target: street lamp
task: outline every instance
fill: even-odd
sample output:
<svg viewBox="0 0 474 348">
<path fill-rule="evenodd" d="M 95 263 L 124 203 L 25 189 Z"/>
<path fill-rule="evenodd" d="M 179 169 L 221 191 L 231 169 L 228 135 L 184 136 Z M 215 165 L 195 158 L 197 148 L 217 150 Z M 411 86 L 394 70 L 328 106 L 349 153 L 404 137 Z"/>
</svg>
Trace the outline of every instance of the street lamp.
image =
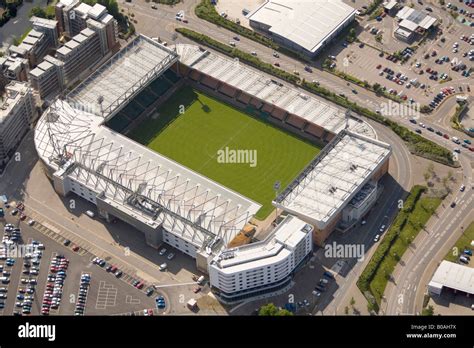
<svg viewBox="0 0 474 348">
<path fill-rule="evenodd" d="M 274 184 L 273 189 L 274 187 L 275 195 L 275 200 L 278 196 L 278 191 L 279 191 L 281 187 L 281 183 L 280 181 L 276 181 Z M 278 209 L 276 206 L 275 213 L 276 211 L 275 220 L 275 224 L 278 216 Z"/>
</svg>

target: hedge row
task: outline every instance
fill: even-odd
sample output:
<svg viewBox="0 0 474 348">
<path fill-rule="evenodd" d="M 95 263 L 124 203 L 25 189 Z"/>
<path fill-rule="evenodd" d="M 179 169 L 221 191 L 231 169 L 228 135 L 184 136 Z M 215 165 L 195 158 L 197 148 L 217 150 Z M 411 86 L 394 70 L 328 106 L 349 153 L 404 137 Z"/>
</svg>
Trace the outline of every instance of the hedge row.
<svg viewBox="0 0 474 348">
<path fill-rule="evenodd" d="M 380 265 L 386 256 L 388 252 L 407 222 L 410 214 L 413 210 L 422 193 L 426 191 L 426 187 L 417 185 L 413 187 L 404 203 L 404 207 L 398 214 L 394 221 L 374 253 L 372 257 L 357 281 L 357 285 L 363 294 L 364 293 L 369 292 L 372 296 L 366 296 L 367 300 L 376 308 L 378 308 L 378 304 L 373 302 L 376 301 L 370 291 L 370 283 L 375 275 Z"/>
<path fill-rule="evenodd" d="M 448 165 L 453 166 L 454 162 L 451 152 L 430 140 L 426 139 L 393 121 L 382 116 L 349 100 L 345 97 L 339 95 L 325 88 L 310 82 L 308 82 L 293 74 L 289 73 L 270 64 L 262 61 L 258 58 L 213 39 L 208 36 L 186 28 L 176 28 L 177 32 L 199 43 L 203 44 L 219 51 L 231 57 L 236 58 L 263 71 L 278 77 L 288 82 L 299 85 L 306 90 L 322 97 L 341 106 L 389 127 L 401 138 L 406 142 L 411 152 L 422 157 Z"/>
<path fill-rule="evenodd" d="M 203 0 L 195 7 L 195 14 L 200 18 L 206 20 L 243 36 L 249 38 L 274 49 L 278 50 L 280 47 L 268 38 L 248 28 L 242 26 L 223 17 L 219 15 L 215 9 L 214 5 L 212 5 L 210 0 Z"/>
</svg>

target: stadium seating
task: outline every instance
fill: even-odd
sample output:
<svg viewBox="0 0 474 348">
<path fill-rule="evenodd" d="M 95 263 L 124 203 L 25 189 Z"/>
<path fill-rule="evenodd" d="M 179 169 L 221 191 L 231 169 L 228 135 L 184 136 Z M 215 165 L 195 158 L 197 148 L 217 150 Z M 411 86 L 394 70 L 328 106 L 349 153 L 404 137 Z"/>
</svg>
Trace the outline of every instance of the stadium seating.
<svg viewBox="0 0 474 348">
<path fill-rule="evenodd" d="M 173 71 L 168 69 L 169 70 L 165 71 L 164 75 L 168 80 L 174 84 L 177 83 L 180 79 Z"/>
<path fill-rule="evenodd" d="M 171 70 L 167 70 L 163 75 L 158 78 L 149 85 L 141 92 L 123 109 L 107 123 L 110 128 L 118 132 L 123 131 L 132 121 L 136 119 L 144 112 L 146 108 L 150 107 L 157 99 L 163 95 L 170 89 L 172 85 L 179 81 L 180 78 Z"/>
<path fill-rule="evenodd" d="M 126 115 L 129 119 L 133 120 L 137 118 L 145 109 L 145 108 L 141 106 L 134 100 L 133 100 L 119 113 Z"/>
<path fill-rule="evenodd" d="M 127 127 L 130 122 L 125 116 L 120 113 L 119 113 L 107 122 L 107 126 L 113 130 L 117 132 L 121 132 Z"/>
<path fill-rule="evenodd" d="M 161 96 L 171 87 L 171 83 L 162 77 L 161 77 L 157 79 L 150 84 L 149 87 L 157 96 Z"/>
</svg>

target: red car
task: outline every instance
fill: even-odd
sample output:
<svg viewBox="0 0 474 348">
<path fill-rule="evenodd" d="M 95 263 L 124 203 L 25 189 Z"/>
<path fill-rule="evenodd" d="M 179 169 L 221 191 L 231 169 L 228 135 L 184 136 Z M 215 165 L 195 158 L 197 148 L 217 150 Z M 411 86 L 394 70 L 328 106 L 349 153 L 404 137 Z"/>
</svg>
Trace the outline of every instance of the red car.
<svg viewBox="0 0 474 348">
<path fill-rule="evenodd" d="M 469 147 L 469 150 L 473 152 L 474 152 L 474 147 Z"/>
<path fill-rule="evenodd" d="M 380 64 L 378 65 L 377 65 L 376 69 L 381 69 L 382 65 Z"/>
<path fill-rule="evenodd" d="M 193 290 L 194 293 L 197 293 L 201 291 L 201 287 L 195 287 Z"/>
<path fill-rule="evenodd" d="M 141 280 L 136 286 L 136 288 L 141 289 L 144 287 L 144 284 Z"/>
<path fill-rule="evenodd" d="M 79 250 L 79 246 L 75 245 L 72 247 L 72 249 L 75 253 L 76 252 Z"/>
<path fill-rule="evenodd" d="M 448 134 L 444 134 L 443 136 L 444 138 L 449 140 L 449 138 L 450 138 Z"/>
<path fill-rule="evenodd" d="M 25 220 L 27 216 L 23 214 L 20 215 L 20 220 L 23 221 Z"/>
<path fill-rule="evenodd" d="M 148 309 L 147 312 L 149 316 L 153 316 L 153 310 L 152 309 Z"/>
</svg>

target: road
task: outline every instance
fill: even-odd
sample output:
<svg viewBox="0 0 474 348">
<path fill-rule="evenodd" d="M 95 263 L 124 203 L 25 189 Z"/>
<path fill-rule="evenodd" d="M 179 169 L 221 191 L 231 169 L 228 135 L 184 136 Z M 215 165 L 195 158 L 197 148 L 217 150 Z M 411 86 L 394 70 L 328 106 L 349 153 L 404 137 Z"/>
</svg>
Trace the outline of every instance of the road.
<svg viewBox="0 0 474 348">
<path fill-rule="evenodd" d="M 378 208 L 377 206 L 367 220 L 367 225 L 355 236 L 351 236 L 349 240 L 340 240 L 339 243 L 362 244 L 368 250 L 362 263 L 355 259 L 351 259 L 346 267 L 351 269 L 349 273 L 345 276 L 343 280 L 337 276 L 340 286 L 334 294 L 329 303 L 325 302 L 326 296 L 323 296 L 322 302 L 315 309 L 314 314 L 323 313 L 326 315 L 336 314 L 338 310 L 348 304 L 355 291 L 359 291 L 356 285 L 357 280 L 372 256 L 376 249 L 373 240 L 381 225 L 384 224 L 388 216 L 389 220 L 398 212 L 398 200 L 404 198 L 413 184 L 413 180 L 411 176 L 406 174 L 411 172 L 412 166 L 409 152 L 400 138 L 391 131 L 375 123 L 372 123 L 380 139 L 391 144 L 393 149 L 393 153 L 391 161 L 396 169 L 391 173 L 393 178 L 398 185 L 392 185 L 384 188 L 383 197 L 390 197 L 390 199 L 380 200 Z"/>
<path fill-rule="evenodd" d="M 462 163 L 463 173 L 463 182 L 467 187 L 464 193 L 457 190 L 444 201 L 443 205 L 429 221 L 425 230 L 419 234 L 413 243 L 413 248 L 409 248 L 393 273 L 395 283 L 389 283 L 385 293 L 386 305 L 382 307 L 385 314 L 420 314 L 423 296 L 427 290 L 426 286 L 439 263 L 462 233 L 461 227 L 466 228 L 472 221 L 474 214 L 474 206 L 472 188 L 472 162 L 463 155 L 460 159 Z M 457 203 L 455 208 L 448 207 L 452 201 Z"/>
</svg>

